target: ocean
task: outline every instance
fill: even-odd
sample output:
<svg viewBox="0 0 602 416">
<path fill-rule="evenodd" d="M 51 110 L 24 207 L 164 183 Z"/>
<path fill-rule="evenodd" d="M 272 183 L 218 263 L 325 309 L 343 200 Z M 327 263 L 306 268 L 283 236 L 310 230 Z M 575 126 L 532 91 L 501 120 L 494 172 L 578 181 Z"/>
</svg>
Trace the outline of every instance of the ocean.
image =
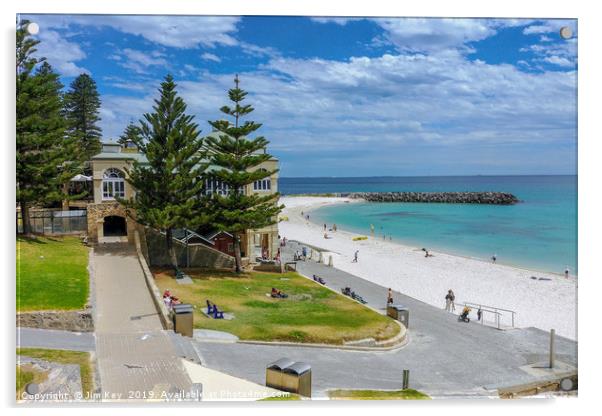
<svg viewBox="0 0 602 416">
<path fill-rule="evenodd" d="M 548 272 L 563 273 L 567 266 L 572 274 L 578 273 L 577 250 L 577 176 L 557 175 L 551 176 L 457 176 L 433 177 L 299 178 L 279 178 L 279 191 L 284 195 L 322 193 L 414 191 L 432 192 L 455 191 L 488 191 L 511 192 L 522 201 L 511 206 L 458 204 L 395 203 L 370 203 L 340 204 L 324 207 L 312 212 L 312 221 L 324 223 L 366 235 L 370 235 L 370 224 L 374 225 L 376 236 L 408 245 L 459 255 L 489 260 L 494 253 L 499 263 Z"/>
</svg>

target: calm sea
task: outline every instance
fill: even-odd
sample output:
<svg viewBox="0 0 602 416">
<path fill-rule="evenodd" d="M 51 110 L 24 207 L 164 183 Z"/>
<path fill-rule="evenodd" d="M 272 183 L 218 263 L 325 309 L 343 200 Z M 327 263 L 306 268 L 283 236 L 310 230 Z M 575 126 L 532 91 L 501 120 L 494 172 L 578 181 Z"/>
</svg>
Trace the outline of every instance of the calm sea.
<svg viewBox="0 0 602 416">
<path fill-rule="evenodd" d="M 343 204 L 325 207 L 313 212 L 313 219 L 321 223 L 336 224 L 345 229 L 369 235 L 371 223 L 375 226 L 376 235 L 409 245 L 427 248 L 455 254 L 487 259 L 496 253 L 498 262 L 538 270 L 562 273 L 568 265 L 572 275 L 577 273 L 577 176 L 459 176 L 455 177 L 380 177 L 358 178 L 280 178 L 279 183 L 280 192 L 285 195 L 308 193 L 328 193 L 362 191 L 384 192 L 391 191 L 488 191 L 512 192 L 520 199 L 521 203 L 511 206 L 456 204 L 376 203 Z"/>
</svg>

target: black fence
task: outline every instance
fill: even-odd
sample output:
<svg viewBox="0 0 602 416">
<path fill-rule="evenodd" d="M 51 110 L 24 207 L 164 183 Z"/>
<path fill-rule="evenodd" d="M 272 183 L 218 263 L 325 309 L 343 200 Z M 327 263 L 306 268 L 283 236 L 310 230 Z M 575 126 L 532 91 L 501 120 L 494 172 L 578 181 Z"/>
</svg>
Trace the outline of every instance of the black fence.
<svg viewBox="0 0 602 416">
<path fill-rule="evenodd" d="M 36 234 L 48 235 L 53 234 L 70 234 L 83 233 L 87 232 L 87 210 L 70 210 L 66 211 L 56 210 L 32 210 L 29 215 L 32 232 Z M 23 231 L 23 224 L 20 210 L 16 214 L 17 232 L 20 233 Z"/>
</svg>

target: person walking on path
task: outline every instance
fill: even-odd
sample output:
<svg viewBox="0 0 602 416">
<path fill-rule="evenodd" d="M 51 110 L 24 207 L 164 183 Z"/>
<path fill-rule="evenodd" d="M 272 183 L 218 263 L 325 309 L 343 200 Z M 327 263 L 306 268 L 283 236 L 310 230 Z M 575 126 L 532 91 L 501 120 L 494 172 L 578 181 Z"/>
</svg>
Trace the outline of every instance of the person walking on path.
<svg viewBox="0 0 602 416">
<path fill-rule="evenodd" d="M 387 300 L 387 305 L 393 304 L 393 302 L 392 289 L 390 288 L 388 289 Z"/>
<path fill-rule="evenodd" d="M 455 310 L 455 295 L 452 289 L 449 290 L 451 306 L 451 311 L 454 312 Z"/>
<path fill-rule="evenodd" d="M 354 258 L 352 262 L 357 263 L 358 261 L 358 255 L 359 251 L 357 249 L 354 254 Z"/>
</svg>

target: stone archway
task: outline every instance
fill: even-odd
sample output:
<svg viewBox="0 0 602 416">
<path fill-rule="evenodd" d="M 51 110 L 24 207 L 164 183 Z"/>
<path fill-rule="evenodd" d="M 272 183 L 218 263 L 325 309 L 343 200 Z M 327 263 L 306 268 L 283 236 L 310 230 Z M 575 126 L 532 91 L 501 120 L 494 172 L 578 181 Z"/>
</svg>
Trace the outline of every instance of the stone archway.
<svg viewBox="0 0 602 416">
<path fill-rule="evenodd" d="M 103 218 L 103 235 L 106 237 L 120 237 L 127 236 L 127 226 L 125 217 L 113 215 L 110 215 Z"/>
<path fill-rule="evenodd" d="M 128 241 L 133 242 L 133 237 L 135 225 L 135 221 L 127 216 L 125 209 L 119 202 L 104 202 L 96 204 L 89 204 L 87 208 L 88 234 L 88 241 L 95 243 L 101 242 L 106 237 L 127 237 Z M 104 234 L 108 231 L 108 235 Z"/>
</svg>

